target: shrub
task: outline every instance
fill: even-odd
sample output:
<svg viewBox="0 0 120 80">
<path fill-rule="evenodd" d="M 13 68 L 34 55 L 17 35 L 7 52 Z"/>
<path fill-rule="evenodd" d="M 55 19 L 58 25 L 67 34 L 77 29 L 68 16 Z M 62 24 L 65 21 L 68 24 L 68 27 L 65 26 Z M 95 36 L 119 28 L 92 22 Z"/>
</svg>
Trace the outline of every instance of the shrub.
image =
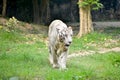
<svg viewBox="0 0 120 80">
<path fill-rule="evenodd" d="M 15 28 L 18 27 L 18 22 L 19 22 L 15 17 L 11 17 L 13 18 L 10 18 L 8 22 L 6 22 L 6 25 L 8 29 L 7 31 L 10 32 L 11 31 L 15 31 Z"/>
</svg>

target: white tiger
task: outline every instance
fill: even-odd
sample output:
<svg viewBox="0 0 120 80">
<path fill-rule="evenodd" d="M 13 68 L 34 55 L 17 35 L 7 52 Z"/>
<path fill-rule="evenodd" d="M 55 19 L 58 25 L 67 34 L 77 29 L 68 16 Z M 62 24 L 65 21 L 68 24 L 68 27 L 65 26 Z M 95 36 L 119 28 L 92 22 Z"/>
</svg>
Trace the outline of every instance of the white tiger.
<svg viewBox="0 0 120 80">
<path fill-rule="evenodd" d="M 73 32 L 71 27 L 67 27 L 67 25 L 60 20 L 55 20 L 50 24 L 49 29 L 48 35 L 49 43 L 49 53 L 50 51 L 49 58 L 51 65 L 52 63 L 53 68 L 67 69 L 66 68 L 66 62 L 68 51 L 68 49 L 72 41 L 72 38 Z"/>
</svg>

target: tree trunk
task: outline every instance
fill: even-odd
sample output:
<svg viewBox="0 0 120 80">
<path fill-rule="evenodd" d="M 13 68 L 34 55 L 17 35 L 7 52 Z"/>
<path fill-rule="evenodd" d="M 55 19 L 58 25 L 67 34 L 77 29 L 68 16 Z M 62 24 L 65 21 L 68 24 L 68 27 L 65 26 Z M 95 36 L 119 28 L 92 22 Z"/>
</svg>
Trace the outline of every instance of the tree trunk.
<svg viewBox="0 0 120 80">
<path fill-rule="evenodd" d="M 41 17 L 40 22 L 42 23 L 46 22 L 44 23 L 49 23 L 50 17 L 50 13 L 49 0 L 41 0 L 41 2 L 40 13 L 41 11 L 40 16 Z"/>
<path fill-rule="evenodd" d="M 76 0 L 71 0 L 70 5 L 71 5 L 70 8 L 70 14 L 71 20 L 72 22 L 76 22 L 74 14 L 74 12 L 76 5 L 75 6 Z"/>
<path fill-rule="evenodd" d="M 3 4 L 2 15 L 4 18 L 6 16 L 6 12 L 7 0 L 3 0 Z"/>
<path fill-rule="evenodd" d="M 91 16 L 91 11 L 90 6 L 86 6 L 84 7 L 80 7 L 79 11 L 80 19 L 80 29 L 78 34 L 77 37 L 79 37 L 79 38 L 84 35 L 91 32 L 92 31 L 93 31 L 92 21 Z M 80 2 L 85 0 L 79 0 Z"/>
<path fill-rule="evenodd" d="M 45 23 L 49 24 L 50 22 L 51 17 L 50 14 L 50 5 L 48 1 L 47 8 L 47 15 L 46 19 L 48 20 L 46 20 L 47 22 Z"/>
<path fill-rule="evenodd" d="M 32 0 L 33 2 L 33 22 L 39 24 L 40 24 L 40 21 L 39 10 L 38 0 Z"/>
</svg>

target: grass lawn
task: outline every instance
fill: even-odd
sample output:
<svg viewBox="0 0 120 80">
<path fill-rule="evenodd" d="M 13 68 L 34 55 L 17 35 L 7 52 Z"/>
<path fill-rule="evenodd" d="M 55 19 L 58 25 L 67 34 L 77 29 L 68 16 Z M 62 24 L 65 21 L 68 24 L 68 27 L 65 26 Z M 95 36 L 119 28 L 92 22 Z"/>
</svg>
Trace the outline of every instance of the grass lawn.
<svg viewBox="0 0 120 80">
<path fill-rule="evenodd" d="M 0 32 L 0 80 L 120 80 L 120 52 L 113 51 L 107 52 L 104 54 L 100 54 L 97 52 L 94 54 L 86 56 L 79 56 L 70 58 L 67 60 L 67 64 L 68 70 L 62 71 L 57 69 L 53 69 L 48 60 L 48 50 L 46 44 L 40 40 L 38 40 L 42 38 L 40 36 L 39 39 L 34 37 L 34 36 L 28 38 L 21 34 L 16 32 L 8 32 L 4 30 L 1 29 Z M 73 39 L 73 42 L 70 48 L 70 54 L 71 54 L 77 51 L 83 50 L 87 51 L 88 50 L 96 51 L 100 48 L 107 48 L 120 47 L 120 39 L 117 37 L 113 37 L 113 35 L 115 36 L 119 34 L 120 30 L 120 28 L 114 30 L 110 28 L 111 29 L 106 29 L 104 33 L 102 33 L 94 32 L 83 37 L 79 39 L 78 40 L 75 36 Z M 114 43 L 108 41 L 111 40 L 118 41 Z M 111 35 L 112 30 L 113 30 L 113 34 Z"/>
</svg>

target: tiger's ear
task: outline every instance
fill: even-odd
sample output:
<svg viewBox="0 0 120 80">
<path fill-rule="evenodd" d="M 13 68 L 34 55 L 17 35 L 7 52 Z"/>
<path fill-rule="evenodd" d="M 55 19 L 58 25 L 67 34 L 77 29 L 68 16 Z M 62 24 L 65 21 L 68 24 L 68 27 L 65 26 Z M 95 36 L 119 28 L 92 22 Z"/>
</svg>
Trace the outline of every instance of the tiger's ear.
<svg viewBox="0 0 120 80">
<path fill-rule="evenodd" d="M 72 30 L 72 27 L 70 26 L 67 28 Z"/>
<path fill-rule="evenodd" d="M 71 33 L 71 35 L 73 35 L 73 31 L 71 26 L 68 27 L 69 33 Z"/>
</svg>

